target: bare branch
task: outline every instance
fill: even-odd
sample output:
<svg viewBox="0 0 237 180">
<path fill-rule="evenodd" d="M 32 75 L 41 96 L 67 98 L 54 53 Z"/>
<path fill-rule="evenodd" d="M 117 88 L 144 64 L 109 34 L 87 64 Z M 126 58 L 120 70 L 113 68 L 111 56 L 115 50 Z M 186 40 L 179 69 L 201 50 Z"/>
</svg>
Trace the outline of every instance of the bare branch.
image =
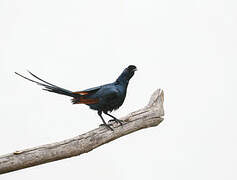
<svg viewBox="0 0 237 180">
<path fill-rule="evenodd" d="M 125 117 L 121 118 L 124 122 L 123 126 L 120 126 L 115 123 L 112 124 L 114 129 L 114 131 L 109 130 L 104 127 L 100 127 L 86 133 L 73 138 L 58 142 L 37 147 L 14 152 L 6 155 L 0 156 L 0 174 L 9 172 L 50 162 L 79 155 L 90 151 L 104 144 L 123 136 L 144 128 L 152 127 L 156 126 L 163 120 L 162 116 L 164 116 L 164 111 L 163 107 L 164 95 L 162 90 L 158 89 L 153 93 L 147 106 L 137 111 L 131 113 Z"/>
</svg>

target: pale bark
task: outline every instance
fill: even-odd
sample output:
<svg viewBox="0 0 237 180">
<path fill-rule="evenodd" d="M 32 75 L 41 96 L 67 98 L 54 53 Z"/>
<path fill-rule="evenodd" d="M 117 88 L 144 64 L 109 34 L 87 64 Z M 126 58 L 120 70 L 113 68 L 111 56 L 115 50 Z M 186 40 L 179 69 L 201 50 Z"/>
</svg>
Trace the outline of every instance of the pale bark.
<svg viewBox="0 0 237 180">
<path fill-rule="evenodd" d="M 164 99 L 164 95 L 162 90 L 159 89 L 154 92 L 149 101 L 148 105 L 141 109 L 136 111 L 129 114 L 125 117 L 120 119 L 124 121 L 122 126 L 115 123 L 112 124 L 114 131 L 109 130 L 105 127 L 100 127 L 86 133 L 73 138 L 58 142 L 37 147 L 14 152 L 6 155 L 0 156 L 0 174 L 1 174 L 21 169 L 34 166 L 41 164 L 75 156 L 88 152 L 104 144 L 123 136 L 144 128 L 156 126 L 163 120 L 164 113 L 163 104 Z"/>
</svg>

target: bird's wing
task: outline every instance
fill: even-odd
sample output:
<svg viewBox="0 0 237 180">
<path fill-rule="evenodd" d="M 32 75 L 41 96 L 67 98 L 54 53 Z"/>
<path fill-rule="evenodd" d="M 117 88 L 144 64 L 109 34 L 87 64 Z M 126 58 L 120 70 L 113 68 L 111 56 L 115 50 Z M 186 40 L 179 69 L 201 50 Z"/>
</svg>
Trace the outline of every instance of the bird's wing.
<svg viewBox="0 0 237 180">
<path fill-rule="evenodd" d="M 100 89 L 101 89 L 102 86 L 97 86 L 97 87 L 86 89 L 87 90 L 73 92 L 73 94 L 78 94 L 83 96 L 86 95 L 91 95 L 95 93 Z"/>
<path fill-rule="evenodd" d="M 108 86 L 104 88 L 101 94 L 101 97 L 105 100 L 109 102 L 110 101 L 117 97 L 119 94 L 119 93 L 118 89 L 113 86 Z"/>
<path fill-rule="evenodd" d="M 73 92 L 74 94 L 78 94 L 79 96 L 72 99 L 72 103 L 75 104 L 91 104 L 104 103 L 109 102 L 115 98 L 118 94 L 118 91 L 112 86 L 108 84 L 109 85 L 105 85 L 92 88 L 88 89 L 83 91 Z"/>
<path fill-rule="evenodd" d="M 98 86 L 98 87 L 91 88 L 81 91 L 77 91 L 72 93 L 77 96 L 73 98 L 72 101 L 73 104 L 95 104 L 99 102 L 99 101 L 98 97 L 92 97 L 96 92 L 100 90 L 102 86 Z"/>
</svg>

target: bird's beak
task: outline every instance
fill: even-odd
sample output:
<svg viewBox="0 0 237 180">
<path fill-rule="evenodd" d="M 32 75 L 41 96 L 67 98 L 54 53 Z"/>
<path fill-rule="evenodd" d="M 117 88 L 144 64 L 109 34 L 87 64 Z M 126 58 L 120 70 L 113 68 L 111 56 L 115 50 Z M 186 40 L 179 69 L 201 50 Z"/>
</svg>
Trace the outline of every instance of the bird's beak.
<svg viewBox="0 0 237 180">
<path fill-rule="evenodd" d="M 138 70 L 136 67 L 133 71 L 134 71 L 134 72 Z"/>
</svg>

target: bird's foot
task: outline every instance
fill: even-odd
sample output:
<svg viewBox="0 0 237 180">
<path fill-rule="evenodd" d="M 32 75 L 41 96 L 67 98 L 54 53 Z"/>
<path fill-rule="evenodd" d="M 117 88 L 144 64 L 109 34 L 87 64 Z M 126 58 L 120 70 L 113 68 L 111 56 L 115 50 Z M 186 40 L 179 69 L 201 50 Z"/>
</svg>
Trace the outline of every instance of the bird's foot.
<svg viewBox="0 0 237 180">
<path fill-rule="evenodd" d="M 100 126 L 105 126 L 107 128 L 112 131 L 114 131 L 112 127 L 111 127 L 107 124 L 101 124 L 98 126 L 102 127 Z"/>
<path fill-rule="evenodd" d="M 122 127 L 123 124 L 121 120 L 117 119 L 111 119 L 113 120 L 109 120 L 108 123 L 114 122 L 119 123 Z"/>
</svg>

